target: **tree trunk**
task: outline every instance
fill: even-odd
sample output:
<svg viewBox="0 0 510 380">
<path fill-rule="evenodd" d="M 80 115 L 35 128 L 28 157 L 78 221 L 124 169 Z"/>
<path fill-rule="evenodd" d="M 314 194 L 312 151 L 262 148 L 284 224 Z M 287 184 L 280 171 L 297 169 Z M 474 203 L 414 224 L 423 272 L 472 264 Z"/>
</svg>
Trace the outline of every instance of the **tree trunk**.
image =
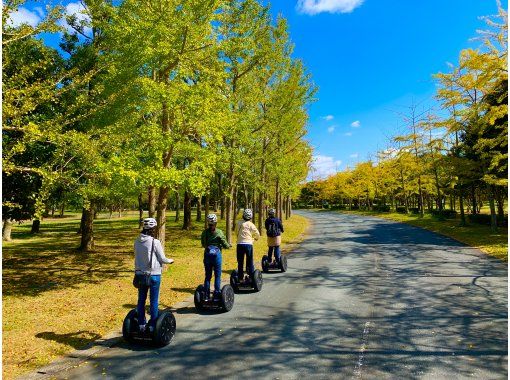
<svg viewBox="0 0 510 380">
<path fill-rule="evenodd" d="M 476 192 L 476 188 L 474 182 L 471 186 L 472 207 L 472 214 L 476 214 L 477 213 L 477 209 Z"/>
<path fill-rule="evenodd" d="M 220 219 L 225 219 L 226 215 L 226 207 L 227 199 L 225 196 L 221 195 L 220 202 Z"/>
<path fill-rule="evenodd" d="M 198 196 L 200 197 L 197 197 L 197 210 L 196 221 L 198 222 L 202 221 L 202 196 Z"/>
<path fill-rule="evenodd" d="M 60 217 L 64 218 L 62 217 L 64 217 L 65 207 L 65 201 L 62 201 L 60 211 Z"/>
<path fill-rule="evenodd" d="M 141 192 L 138 196 L 138 201 L 139 219 L 139 228 L 142 228 L 143 224 L 143 195 Z"/>
<path fill-rule="evenodd" d="M 422 186 L 421 181 L 421 176 L 419 176 L 418 179 L 419 193 L 418 206 L 420 217 L 423 217 L 424 215 L 424 206 L 423 208 L 424 203 Z"/>
<path fill-rule="evenodd" d="M 168 198 L 169 188 L 166 186 L 161 186 L 159 189 L 156 211 L 157 211 L 156 218 L 157 223 L 156 238 L 159 239 L 164 249 L 165 245 L 166 219 L 166 213 Z"/>
<path fill-rule="evenodd" d="M 2 233 L 2 240 L 5 241 L 10 241 L 12 240 L 11 236 L 12 228 L 13 224 L 11 219 L 5 219 L 3 220 Z"/>
<path fill-rule="evenodd" d="M 210 195 L 208 194 L 206 194 L 205 199 L 204 212 L 205 210 L 204 227 L 205 228 L 209 227 L 208 226 L 207 216 L 209 215 L 210 211 L 209 207 L 210 199 Z"/>
<path fill-rule="evenodd" d="M 489 184 L 488 188 L 489 202 L 491 217 L 491 231 L 494 233 L 498 232 L 497 219 L 494 197 L 494 186 Z"/>
<path fill-rule="evenodd" d="M 175 213 L 176 211 L 175 218 L 175 222 L 179 222 L 180 218 L 180 195 L 178 190 L 176 193 L 176 198 L 175 203 L 176 201 L 175 208 Z"/>
<path fill-rule="evenodd" d="M 93 224 L 95 211 L 92 201 L 88 208 L 83 208 L 81 227 L 81 242 L 79 250 L 86 252 L 90 252 L 94 249 L 94 245 Z"/>
<path fill-rule="evenodd" d="M 263 215 L 263 192 L 261 191 L 259 191 L 257 199 L 257 206 L 258 210 L 257 221 L 257 227 L 259 231 L 262 231 Z"/>
<path fill-rule="evenodd" d="M 439 178 L 438 173 L 436 168 L 434 169 L 435 181 L 437 197 L 437 204 L 439 212 L 440 212 L 443 210 L 442 203 L 442 199 L 439 182 Z"/>
<path fill-rule="evenodd" d="M 228 196 L 226 198 L 226 208 L 225 212 L 226 216 L 226 238 L 229 243 L 232 244 L 232 232 L 231 228 L 233 216 L 233 206 L 234 190 L 233 185 L 229 185 L 229 188 L 230 187 Z"/>
<path fill-rule="evenodd" d="M 280 209 L 280 193 L 279 180 L 277 177 L 275 187 L 275 205 L 276 217 L 280 218 L 281 220 Z"/>
<path fill-rule="evenodd" d="M 460 226 L 465 226 L 467 225 L 464 210 L 464 198 L 461 189 L 459 196 L 459 204 L 461 217 L 461 221 Z"/>
<path fill-rule="evenodd" d="M 40 220 L 38 219 L 34 219 L 32 225 L 31 230 L 31 234 L 36 234 L 40 232 Z"/>
<path fill-rule="evenodd" d="M 190 230 L 192 227 L 192 212 L 191 207 L 192 199 L 191 195 L 188 190 L 185 190 L 184 194 L 183 211 L 184 209 L 183 216 L 183 224 L 182 229 L 185 230 Z"/>
<path fill-rule="evenodd" d="M 280 191 L 279 198 L 279 208 L 278 212 L 280 220 L 281 219 L 283 219 L 283 196 L 281 192 Z"/>
<path fill-rule="evenodd" d="M 149 186 L 148 191 L 148 217 L 153 218 L 156 212 L 156 199 L 155 190 L 154 186 Z"/>
<path fill-rule="evenodd" d="M 238 194 L 238 189 L 236 185 L 234 192 L 234 195 L 232 205 L 233 208 L 232 219 L 231 227 L 232 231 L 235 231 L 236 222 L 236 218 L 238 213 L 238 204 L 237 200 Z"/>
<path fill-rule="evenodd" d="M 501 188 L 499 188 L 496 193 L 497 211 L 498 217 L 502 220 L 504 217 L 505 212 L 504 207 L 504 197 L 503 192 Z"/>
</svg>

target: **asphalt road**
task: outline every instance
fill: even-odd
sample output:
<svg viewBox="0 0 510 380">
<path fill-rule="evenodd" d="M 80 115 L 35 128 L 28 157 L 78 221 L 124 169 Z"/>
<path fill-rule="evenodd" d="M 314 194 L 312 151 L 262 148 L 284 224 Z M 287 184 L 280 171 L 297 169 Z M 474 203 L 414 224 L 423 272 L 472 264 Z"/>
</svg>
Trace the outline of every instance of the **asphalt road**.
<svg viewBox="0 0 510 380">
<path fill-rule="evenodd" d="M 289 256 L 287 273 L 264 274 L 264 286 L 260 293 L 236 295 L 234 309 L 228 313 L 213 314 L 209 313 L 197 314 L 193 306 L 176 310 L 177 332 L 171 344 L 161 350 L 123 344 L 109 349 L 75 369 L 60 373 L 60 377 L 73 379 L 112 378 L 148 379 L 152 378 L 195 379 L 216 378 L 311 379 L 455 379 L 460 378 L 507 379 L 507 265 L 448 238 L 411 226 L 374 218 L 333 213 L 301 212 L 313 220 L 313 226 L 307 239 Z"/>
</svg>

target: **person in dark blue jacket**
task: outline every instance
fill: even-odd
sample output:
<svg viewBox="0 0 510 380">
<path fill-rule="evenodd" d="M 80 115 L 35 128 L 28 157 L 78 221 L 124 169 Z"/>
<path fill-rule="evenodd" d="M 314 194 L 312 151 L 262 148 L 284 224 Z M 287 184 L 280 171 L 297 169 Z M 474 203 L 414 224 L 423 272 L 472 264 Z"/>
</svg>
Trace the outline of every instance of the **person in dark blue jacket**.
<svg viewBox="0 0 510 380">
<path fill-rule="evenodd" d="M 269 262 L 272 262 L 272 256 L 274 251 L 275 258 L 278 263 L 280 260 L 280 256 L 281 234 L 284 230 L 281 220 L 275 216 L 275 209 L 272 208 L 268 210 L 269 217 L 265 221 L 265 226 L 267 237 Z"/>
</svg>

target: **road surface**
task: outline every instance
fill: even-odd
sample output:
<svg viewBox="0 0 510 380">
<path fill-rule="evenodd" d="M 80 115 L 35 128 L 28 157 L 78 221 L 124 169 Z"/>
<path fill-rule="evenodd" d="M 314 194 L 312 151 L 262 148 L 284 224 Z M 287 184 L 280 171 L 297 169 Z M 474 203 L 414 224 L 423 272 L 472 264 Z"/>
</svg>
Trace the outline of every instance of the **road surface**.
<svg viewBox="0 0 510 380">
<path fill-rule="evenodd" d="M 263 290 L 258 293 L 236 295 L 234 309 L 228 313 L 207 313 L 197 314 L 193 306 L 176 310 L 177 332 L 172 344 L 161 349 L 133 347 L 123 343 L 107 350 L 73 370 L 61 372 L 59 377 L 72 379 L 111 378 L 149 379 L 154 378 L 183 379 L 228 378 L 251 379 L 455 379 L 460 378 L 507 379 L 507 265 L 448 238 L 412 226 L 370 217 L 330 213 L 300 212 L 312 220 L 312 227 L 307 238 L 288 258 L 289 272 L 264 274 Z"/>
</svg>

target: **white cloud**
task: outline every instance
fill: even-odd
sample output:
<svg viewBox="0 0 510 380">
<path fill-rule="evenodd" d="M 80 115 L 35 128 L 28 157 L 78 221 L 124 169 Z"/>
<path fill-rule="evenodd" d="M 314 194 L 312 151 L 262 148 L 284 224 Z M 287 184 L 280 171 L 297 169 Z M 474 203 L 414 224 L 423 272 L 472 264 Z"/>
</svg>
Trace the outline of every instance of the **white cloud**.
<svg viewBox="0 0 510 380">
<path fill-rule="evenodd" d="M 351 153 L 350 158 L 358 158 L 359 154 L 357 153 L 353 153 L 355 154 L 352 154 Z"/>
<path fill-rule="evenodd" d="M 360 121 L 358 120 L 356 121 L 355 121 L 351 123 L 351 127 L 355 128 L 359 128 L 361 125 Z"/>
<path fill-rule="evenodd" d="M 88 25 L 90 24 L 90 18 L 85 8 L 81 2 L 77 2 L 75 3 L 70 3 L 66 5 L 65 10 L 65 14 L 69 16 L 75 15 L 76 19 L 78 25 L 84 25 L 83 32 L 87 35 L 91 34 L 91 29 Z M 69 25 L 65 19 L 62 20 L 60 20 L 60 25 L 67 29 L 71 33 L 75 30 Z"/>
<path fill-rule="evenodd" d="M 342 161 L 338 160 L 334 160 L 334 158 L 330 156 L 314 155 L 312 158 L 312 164 L 311 171 L 312 169 L 311 177 L 315 179 L 321 179 L 326 178 L 331 175 L 337 173 L 342 162 Z"/>
<path fill-rule="evenodd" d="M 329 128 L 328 126 L 328 131 L 329 133 L 333 133 L 335 129 L 335 126 L 330 126 Z"/>
<path fill-rule="evenodd" d="M 398 150 L 394 148 L 389 148 L 384 150 L 380 153 L 384 156 L 383 157 L 389 158 L 393 158 L 397 156 L 398 152 Z"/>
<path fill-rule="evenodd" d="M 35 28 L 41 20 L 41 16 L 36 13 L 29 10 L 23 7 L 21 7 L 10 14 L 6 24 L 13 27 L 18 27 L 24 24 L 27 24 Z"/>
<path fill-rule="evenodd" d="M 343 134 L 345 135 L 343 136 L 352 136 L 352 132 L 347 132 Z"/>
<path fill-rule="evenodd" d="M 44 17 L 44 12 L 42 7 L 36 6 L 38 7 L 34 7 L 34 11 L 36 11 L 38 15 L 42 18 Z"/>
<path fill-rule="evenodd" d="M 324 12 L 335 13 L 349 13 L 362 4 L 364 0 L 298 0 L 297 7 L 298 12 L 306 14 L 313 15 Z"/>
<path fill-rule="evenodd" d="M 334 119 L 334 116 L 332 115 L 325 115 L 327 116 L 324 116 L 321 118 L 327 121 L 330 121 Z"/>
</svg>

